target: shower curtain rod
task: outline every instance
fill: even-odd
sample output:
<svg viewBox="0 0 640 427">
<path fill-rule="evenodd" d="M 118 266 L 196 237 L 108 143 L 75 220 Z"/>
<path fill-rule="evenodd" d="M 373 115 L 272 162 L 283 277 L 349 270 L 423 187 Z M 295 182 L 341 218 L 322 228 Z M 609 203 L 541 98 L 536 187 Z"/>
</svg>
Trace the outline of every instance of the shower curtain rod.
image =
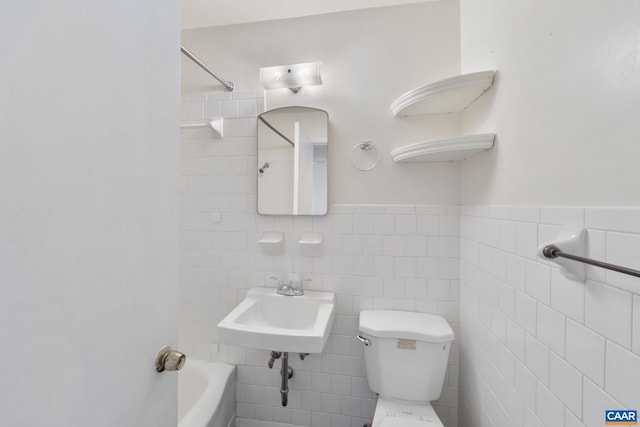
<svg viewBox="0 0 640 427">
<path fill-rule="evenodd" d="M 205 64 L 197 57 L 191 52 L 182 45 L 180 47 L 182 53 L 184 54 L 203 69 L 221 83 L 225 88 L 225 90 L 230 92 L 233 91 L 235 86 L 233 82 L 225 80 L 219 77 L 209 69 L 209 67 Z"/>
</svg>

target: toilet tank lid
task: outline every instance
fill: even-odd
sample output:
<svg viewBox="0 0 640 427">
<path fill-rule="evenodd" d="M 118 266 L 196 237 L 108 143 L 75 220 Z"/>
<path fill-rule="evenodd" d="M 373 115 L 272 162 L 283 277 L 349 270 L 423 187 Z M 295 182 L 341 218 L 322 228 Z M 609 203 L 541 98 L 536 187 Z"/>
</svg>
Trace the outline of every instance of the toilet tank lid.
<svg viewBox="0 0 640 427">
<path fill-rule="evenodd" d="M 444 318 L 440 316 L 422 313 L 388 310 L 365 310 L 360 312 L 359 325 L 359 330 L 375 337 L 386 338 L 411 339 L 420 341 L 440 343 L 443 342 L 451 342 L 454 338 L 454 334 L 452 328 Z"/>
</svg>

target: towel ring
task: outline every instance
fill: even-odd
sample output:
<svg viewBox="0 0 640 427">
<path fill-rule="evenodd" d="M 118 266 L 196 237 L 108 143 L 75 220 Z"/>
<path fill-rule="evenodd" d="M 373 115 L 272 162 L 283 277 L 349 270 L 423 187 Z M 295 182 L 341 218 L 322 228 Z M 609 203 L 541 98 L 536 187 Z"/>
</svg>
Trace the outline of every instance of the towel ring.
<svg viewBox="0 0 640 427">
<path fill-rule="evenodd" d="M 376 147 L 369 141 L 362 141 L 353 147 L 351 155 L 351 163 L 354 168 L 361 171 L 368 171 L 372 169 L 377 165 L 379 158 L 379 153 Z"/>
</svg>

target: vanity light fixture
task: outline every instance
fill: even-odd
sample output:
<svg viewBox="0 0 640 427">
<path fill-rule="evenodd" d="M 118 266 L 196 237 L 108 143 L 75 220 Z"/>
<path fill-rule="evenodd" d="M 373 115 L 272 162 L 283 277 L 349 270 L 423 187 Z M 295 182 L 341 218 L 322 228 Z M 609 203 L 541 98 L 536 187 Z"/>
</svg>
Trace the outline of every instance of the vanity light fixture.
<svg viewBox="0 0 640 427">
<path fill-rule="evenodd" d="M 297 93 L 302 87 L 306 86 L 321 85 L 322 81 L 320 71 L 320 62 L 311 62 L 309 63 L 303 63 L 260 68 L 260 81 L 266 90 L 282 88 L 289 88 L 292 92 Z"/>
</svg>

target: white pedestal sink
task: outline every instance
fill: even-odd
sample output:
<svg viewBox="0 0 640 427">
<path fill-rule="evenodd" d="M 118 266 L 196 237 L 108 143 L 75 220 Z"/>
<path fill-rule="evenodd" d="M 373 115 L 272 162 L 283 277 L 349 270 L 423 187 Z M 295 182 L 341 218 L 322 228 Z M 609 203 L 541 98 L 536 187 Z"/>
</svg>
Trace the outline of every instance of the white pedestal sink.
<svg viewBox="0 0 640 427">
<path fill-rule="evenodd" d="M 321 353 L 330 333 L 335 316 L 335 294 L 331 292 L 307 291 L 301 296 L 288 296 L 278 295 L 275 288 L 254 287 L 248 292 L 247 297 L 218 324 L 219 339 L 224 343 L 259 349 L 286 352 L 309 353 Z"/>
</svg>

